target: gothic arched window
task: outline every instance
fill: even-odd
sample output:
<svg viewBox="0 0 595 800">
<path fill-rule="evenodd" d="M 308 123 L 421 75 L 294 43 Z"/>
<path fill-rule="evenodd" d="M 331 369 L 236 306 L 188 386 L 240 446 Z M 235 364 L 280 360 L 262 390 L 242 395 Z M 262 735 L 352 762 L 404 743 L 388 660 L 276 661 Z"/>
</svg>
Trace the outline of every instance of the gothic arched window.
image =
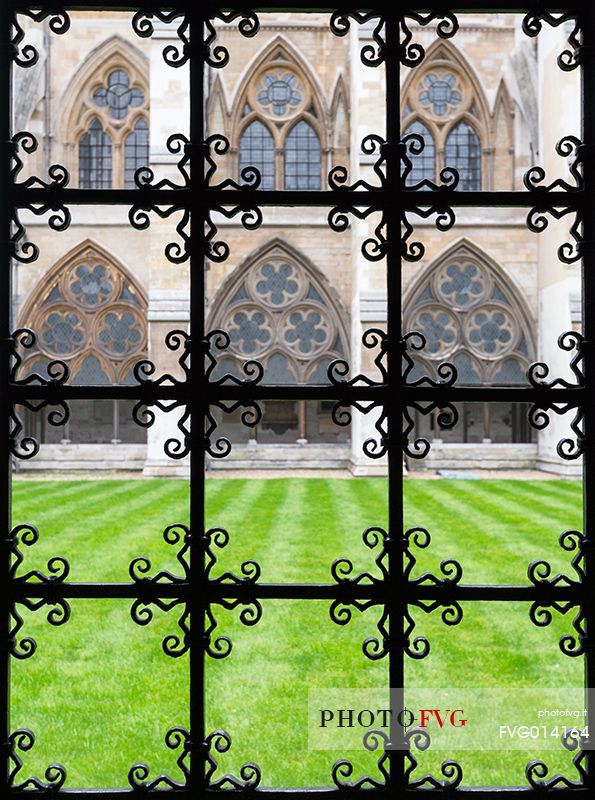
<svg viewBox="0 0 595 800">
<path fill-rule="evenodd" d="M 31 329 L 36 335 L 35 346 L 22 354 L 26 357 L 21 368 L 23 377 L 36 372 L 47 379 L 47 364 L 54 359 L 65 361 L 69 369 L 69 383 L 76 385 L 102 385 L 130 383 L 133 364 L 147 356 L 147 301 L 143 291 L 127 272 L 95 245 L 87 241 L 79 246 L 46 275 L 27 302 L 20 315 L 19 326 Z M 80 442 L 105 442 L 117 439 L 130 442 L 142 441 L 145 435 L 132 421 L 130 403 L 126 401 L 95 401 L 93 420 L 86 417 L 91 405 L 72 400 L 68 439 Z M 48 442 L 47 436 L 60 436 L 50 429 L 41 439 Z"/>
<path fill-rule="evenodd" d="M 247 360 L 257 360 L 264 368 L 263 383 L 284 385 L 328 383 L 328 367 L 333 360 L 348 358 L 349 339 L 345 312 L 324 278 L 308 263 L 279 242 L 270 244 L 265 250 L 237 268 L 215 297 L 208 324 L 209 329 L 222 329 L 228 333 L 230 342 L 224 358 L 220 360 L 210 379 L 217 380 L 229 374 L 239 377 L 244 375 L 243 366 Z M 265 443 L 317 442 L 338 443 L 347 441 L 348 431 L 332 424 L 328 407 L 317 401 L 280 400 L 263 402 L 263 415 L 256 431 L 249 435 Z M 219 422 L 232 439 L 241 441 L 247 438 L 246 427 L 227 415 Z"/>
<path fill-rule="evenodd" d="M 424 335 L 426 343 L 420 354 L 430 366 L 446 361 L 454 363 L 458 371 L 457 385 L 488 384 L 517 384 L 526 382 L 525 373 L 535 354 L 528 314 L 516 292 L 502 274 L 469 248 L 462 246 L 425 272 L 406 302 L 404 318 L 405 331 L 418 331 Z"/>
<path fill-rule="evenodd" d="M 243 169 L 250 166 L 256 167 L 262 175 L 260 189 L 317 190 L 321 188 L 324 169 L 323 154 L 326 143 L 326 132 L 320 121 L 325 118 L 320 97 L 306 71 L 282 46 L 275 45 L 255 66 L 238 95 L 232 138 L 237 142 L 239 179 Z"/>
<path fill-rule="evenodd" d="M 112 58 L 107 66 L 99 70 L 85 86 L 78 104 L 77 137 L 79 188 L 135 188 L 134 173 L 141 167 L 149 165 L 148 86 L 140 73 L 117 65 Z"/>
<path fill-rule="evenodd" d="M 473 79 L 471 70 L 457 52 L 442 43 L 426 56 L 423 67 L 414 70 L 403 88 L 402 137 L 415 133 L 425 141 L 422 153 L 415 153 L 419 145 L 411 140 L 407 143 L 407 156 L 411 162 L 411 169 L 405 178 L 406 186 L 413 187 L 425 180 L 439 183 L 441 171 L 445 168 L 456 169 L 459 175 L 458 191 L 479 191 L 482 187 L 482 151 L 488 148 L 487 106 L 480 87 Z"/>
<path fill-rule="evenodd" d="M 411 355 L 415 365 L 407 380 L 439 377 L 437 370 L 440 363 L 447 362 L 454 365 L 457 371 L 456 386 L 511 386 L 527 384 L 526 371 L 535 358 L 534 327 L 531 316 L 518 290 L 501 270 L 470 245 L 461 244 L 428 268 L 407 295 L 404 313 L 404 328 L 406 332 L 418 331 L 425 337 L 425 346 Z M 532 441 L 532 430 L 527 421 L 527 408 L 520 403 L 463 403 L 458 404 L 459 422 L 452 431 L 440 431 L 434 417 L 429 421 L 416 417 L 416 435 L 425 437 L 436 435 L 450 443 L 475 443 L 485 441 L 527 443 Z"/>
<path fill-rule="evenodd" d="M 289 382 L 282 377 L 292 375 L 291 382 L 319 382 L 319 376 L 326 383 L 326 366 L 334 359 L 347 357 L 348 337 L 344 321 L 322 280 L 317 276 L 300 260 L 280 246 L 274 245 L 247 267 L 243 267 L 215 301 L 209 325 L 227 331 L 230 337 L 228 365 L 235 362 L 237 374 L 247 359 L 257 358 L 265 368 L 265 381 L 270 383 Z"/>
</svg>

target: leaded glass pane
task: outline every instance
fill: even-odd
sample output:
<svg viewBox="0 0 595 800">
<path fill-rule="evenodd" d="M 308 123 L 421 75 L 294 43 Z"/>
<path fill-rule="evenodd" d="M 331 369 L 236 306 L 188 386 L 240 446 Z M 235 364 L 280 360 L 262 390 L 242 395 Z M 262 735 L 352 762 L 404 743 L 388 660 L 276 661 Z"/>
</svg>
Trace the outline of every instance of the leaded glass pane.
<svg viewBox="0 0 595 800">
<path fill-rule="evenodd" d="M 483 383 L 481 377 L 474 361 L 468 354 L 463 352 L 457 355 L 452 361 L 457 370 L 457 385 L 475 385 Z"/>
<path fill-rule="evenodd" d="M 270 356 L 265 366 L 264 375 L 264 380 L 268 383 L 283 385 L 295 383 L 296 377 L 290 368 L 288 358 L 280 353 L 275 353 Z"/>
<path fill-rule="evenodd" d="M 99 359 L 94 355 L 89 355 L 84 359 L 76 373 L 72 378 L 72 385 L 106 385 L 111 383 L 110 379 L 103 368 Z"/>
<path fill-rule="evenodd" d="M 85 189 L 106 189 L 112 187 L 112 144 L 111 137 L 104 130 L 99 120 L 95 118 L 90 123 L 86 133 L 82 135 L 79 141 L 79 187 Z"/>
<path fill-rule="evenodd" d="M 319 138 L 315 130 L 306 122 L 302 120 L 294 126 L 287 137 L 285 147 L 285 189 L 290 190 L 319 190 L 321 186 L 321 150 Z"/>
<path fill-rule="evenodd" d="M 511 358 L 503 361 L 494 377 L 494 383 L 505 385 L 514 385 L 523 384 L 527 382 L 525 371 L 517 360 Z"/>
<path fill-rule="evenodd" d="M 478 135 L 470 124 L 463 120 L 453 128 L 446 139 L 445 154 L 445 166 L 456 169 L 459 174 L 459 180 L 458 189 L 464 191 L 479 191 L 481 187 L 481 145 Z"/>
<path fill-rule="evenodd" d="M 423 107 L 431 108 L 434 114 L 439 117 L 446 115 L 447 111 L 455 109 L 461 103 L 462 97 L 461 92 L 456 88 L 457 80 L 453 73 L 440 71 L 426 75 L 423 82 L 425 88 L 419 93 L 419 101 Z"/>
<path fill-rule="evenodd" d="M 104 265 L 96 264 L 90 266 L 86 264 L 79 264 L 74 271 L 74 279 L 70 285 L 70 292 L 82 306 L 92 308 L 102 304 L 109 297 L 113 290 L 113 280 L 108 270 Z"/>
<path fill-rule="evenodd" d="M 149 161 L 149 127 L 145 119 L 141 118 L 137 122 L 132 133 L 125 139 L 125 149 L 124 158 L 125 162 L 124 183 L 125 188 L 135 188 L 135 173 L 137 169 L 147 166 Z"/>
<path fill-rule="evenodd" d="M 435 181 L 435 144 L 431 133 L 427 127 L 422 123 L 416 120 L 409 125 L 404 132 L 403 137 L 414 134 L 422 138 L 424 142 L 424 146 L 422 152 L 417 154 L 412 153 L 412 149 L 417 143 L 413 140 L 407 143 L 407 156 L 411 163 L 412 167 L 404 182 L 407 187 L 412 187 L 424 180 Z"/>
<path fill-rule="evenodd" d="M 120 311 L 114 310 L 105 314 L 101 321 L 97 338 L 101 346 L 106 352 L 115 357 L 122 356 L 138 351 L 143 339 L 142 324 L 139 318 L 134 314 L 128 311 Z"/>
<path fill-rule="evenodd" d="M 254 167 L 259 170 L 261 177 L 260 189 L 271 190 L 275 189 L 275 148 L 272 135 L 264 124 L 257 119 L 245 129 L 240 140 L 239 159 L 240 174 L 246 167 Z"/>
<path fill-rule="evenodd" d="M 272 72 L 266 74 L 262 80 L 262 88 L 258 95 L 258 102 L 267 110 L 278 116 L 283 116 L 287 113 L 288 107 L 292 107 L 298 105 L 301 101 L 301 94 L 296 76 L 288 72 Z"/>
<path fill-rule="evenodd" d="M 96 105 L 100 107 L 108 107 L 108 112 L 111 117 L 117 120 L 123 119 L 127 116 L 129 107 L 139 107 L 144 101 L 144 93 L 138 88 L 130 89 L 130 79 L 127 73 L 121 69 L 117 69 L 110 73 L 108 77 L 107 87 L 102 87 L 96 90 L 93 95 L 93 99 Z"/>
<path fill-rule="evenodd" d="M 48 313 L 41 325 L 39 337 L 40 344 L 50 353 L 60 356 L 66 356 L 79 350 L 86 340 L 86 334 L 84 324 L 80 315 L 73 309 L 58 309 Z"/>
</svg>

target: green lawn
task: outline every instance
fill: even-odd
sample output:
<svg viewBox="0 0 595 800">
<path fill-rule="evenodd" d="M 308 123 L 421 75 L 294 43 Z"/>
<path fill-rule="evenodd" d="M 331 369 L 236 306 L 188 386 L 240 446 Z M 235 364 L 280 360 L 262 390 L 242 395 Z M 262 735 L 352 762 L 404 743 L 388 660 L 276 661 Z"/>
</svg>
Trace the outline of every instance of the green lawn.
<svg viewBox="0 0 595 800">
<path fill-rule="evenodd" d="M 174 725 L 187 726 L 188 655 L 172 660 L 160 649 L 163 636 L 176 632 L 177 611 L 157 614 L 147 629 L 131 622 L 128 601 L 74 601 L 71 620 L 60 628 L 49 627 L 42 612 L 26 613 L 23 634 L 37 639 L 38 651 L 28 660 L 12 662 L 12 728 L 29 727 L 36 733 L 36 746 L 24 756 L 26 774 L 41 774 L 52 760 L 65 764 L 68 774 L 67 787 L 126 786 L 128 769 L 136 761 L 147 761 L 153 777 L 164 771 L 179 779 L 174 754 L 165 747 L 163 736 Z M 233 736 L 232 749 L 220 757 L 221 771 L 238 773 L 243 760 L 260 764 L 264 786 L 329 786 L 333 761 L 347 754 L 358 770 L 373 773 L 377 754 L 308 750 L 307 705 L 308 689 L 338 687 L 382 687 L 388 684 L 387 659 L 372 663 L 362 654 L 362 640 L 376 634 L 377 610 L 372 608 L 343 628 L 332 623 L 324 601 L 270 601 L 263 603 L 263 619 L 254 627 L 242 627 L 235 612 L 216 610 L 220 632 L 233 639 L 232 655 L 221 661 L 208 660 L 206 677 L 207 729 L 223 728 Z M 336 557 L 352 558 L 357 572 L 374 569 L 374 554 L 363 545 L 360 535 L 368 525 L 387 525 L 387 482 L 379 480 L 281 479 L 260 480 L 219 479 L 207 481 L 207 524 L 227 528 L 232 541 L 219 555 L 218 569 L 235 571 L 246 558 L 259 561 L 265 582 L 330 582 L 330 565 Z M 572 481 L 411 481 L 405 483 L 405 525 L 425 525 L 433 536 L 429 549 L 420 552 L 414 574 L 437 572 L 443 558 L 455 558 L 463 564 L 463 583 L 526 583 L 528 562 L 541 557 L 550 561 L 555 572 L 566 571 L 572 555 L 559 550 L 559 533 L 581 525 L 581 486 Z M 68 558 L 74 581 L 127 581 L 129 560 L 141 554 L 150 557 L 154 570 L 177 569 L 175 549 L 163 543 L 162 530 L 169 524 L 188 521 L 188 486 L 183 480 L 15 482 L 13 522 L 37 524 L 41 539 L 26 555 L 25 569 L 42 568 L 53 554 Z M 407 662 L 405 684 L 420 687 L 561 687 L 582 685 L 582 660 L 565 657 L 556 644 L 561 635 L 572 631 L 570 613 L 539 629 L 529 621 L 528 604 L 466 603 L 462 623 L 453 629 L 442 624 L 439 612 L 427 615 L 415 610 L 416 635 L 426 635 L 432 647 L 427 659 Z M 539 748 L 517 753 L 455 752 L 464 767 L 464 784 L 524 784 L 524 765 L 539 754 Z M 575 779 L 568 753 L 541 753 L 548 764 Z M 420 770 L 437 772 L 445 753 L 420 755 Z"/>
</svg>

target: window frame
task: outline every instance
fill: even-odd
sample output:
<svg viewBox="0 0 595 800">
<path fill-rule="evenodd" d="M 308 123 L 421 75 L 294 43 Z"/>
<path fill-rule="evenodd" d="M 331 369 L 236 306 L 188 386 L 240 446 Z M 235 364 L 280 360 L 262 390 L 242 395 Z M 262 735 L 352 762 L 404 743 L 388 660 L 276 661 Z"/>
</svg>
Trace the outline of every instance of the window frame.
<svg viewBox="0 0 595 800">
<path fill-rule="evenodd" d="M 181 48 L 168 58 L 192 59 L 190 90 L 192 173 L 186 172 L 186 149 L 179 162 L 183 193 L 161 185 L 103 194 L 105 199 L 131 209 L 131 223 L 143 230 L 147 219 L 133 212 L 184 207 L 201 246 L 180 226 L 191 277 L 190 312 L 193 340 L 183 331 L 170 332 L 169 349 L 179 355 L 180 379 L 168 375 L 154 381 L 146 362 L 134 387 L 72 386 L 57 369 L 51 379 L 24 380 L 18 370 L 23 350 L 32 345 L 29 331 L 12 331 L 11 258 L 29 264 L 39 253 L 24 244 L 24 229 L 11 223 L 21 208 L 51 211 L 50 226 L 58 231 L 68 205 L 96 205 L 97 192 L 67 188 L 59 174 L 49 183 L 18 179 L 18 163 L 29 151 L 17 137 L 0 166 L 6 191 L 0 194 L 2 276 L 0 280 L 3 390 L 0 394 L 0 416 L 11 425 L 0 462 L 0 507 L 3 511 L 5 612 L 1 617 L 0 719 L 3 725 L 5 766 L 0 779 L 3 797 L 22 796 L 32 788 L 66 800 L 64 769 L 55 764 L 42 779 L 30 777 L 21 757 L 35 742 L 29 731 L 9 731 L 9 660 L 19 644 L 20 619 L 15 608 L 28 603 L 45 611 L 74 597 L 94 600 L 109 597 L 132 601 L 132 614 L 142 623 L 139 609 L 164 608 L 164 597 L 179 611 L 177 646 L 163 645 L 169 655 L 189 654 L 192 692 L 189 701 L 190 732 L 173 728 L 165 742 L 179 751 L 182 783 L 163 775 L 148 779 L 149 768 L 138 764 L 131 769 L 132 797 L 157 789 L 159 798 L 220 796 L 223 788 L 253 799 L 262 796 L 258 766 L 245 764 L 239 776 L 216 773 L 216 759 L 232 745 L 228 733 L 205 731 L 204 679 L 206 658 L 225 656 L 225 640 L 217 639 L 216 607 L 242 608 L 242 620 L 258 621 L 264 600 L 327 600 L 334 622 L 344 623 L 354 609 L 374 609 L 376 636 L 363 642 L 364 653 L 374 660 L 386 656 L 392 704 L 402 708 L 405 657 L 421 658 L 428 641 L 415 635 L 414 609 L 461 612 L 460 602 L 531 602 L 531 621 L 567 602 L 581 611 L 573 623 L 573 656 L 584 654 L 586 675 L 593 684 L 595 657 L 585 627 L 595 625 L 595 597 L 589 589 L 595 566 L 595 503 L 591 492 L 586 492 L 584 529 L 575 559 L 584 559 L 584 573 L 568 585 L 541 577 L 523 586 L 493 585 L 467 586 L 437 575 L 425 581 L 410 580 L 411 536 L 403 521 L 403 453 L 423 456 L 424 444 L 410 438 L 412 409 L 453 415 L 454 404 L 475 401 L 532 403 L 536 413 L 554 413 L 565 403 L 573 416 L 571 452 L 562 446 L 562 458 L 583 454 L 585 486 L 595 486 L 595 454 L 590 440 L 595 414 L 595 351 L 582 343 L 595 341 L 595 245 L 576 230 L 571 234 L 583 260 L 584 338 L 574 334 L 560 345 L 565 351 L 576 351 L 572 364 L 575 381 L 544 381 L 534 375 L 529 388 L 456 386 L 456 375 L 422 384 L 408 381 L 411 339 L 401 326 L 403 263 L 420 258 L 407 230 L 401 231 L 402 215 L 430 208 L 443 213 L 473 204 L 496 208 L 509 203 L 543 214 L 565 205 L 585 219 L 595 219 L 595 177 L 591 156 L 584 155 L 584 178 L 577 187 L 555 184 L 542 188 L 529 180 L 526 192 L 484 192 L 473 198 L 438 186 L 414 193 L 402 186 L 400 158 L 395 158 L 401 122 L 396 115 L 388 115 L 384 146 L 378 151 L 381 186 L 332 187 L 324 192 L 256 192 L 228 182 L 224 189 L 205 180 L 206 168 L 214 165 L 210 143 L 204 145 L 205 66 L 221 67 L 221 53 L 208 38 L 204 48 Z M 387 456 L 389 473 L 389 530 L 378 532 L 380 574 L 371 583 L 344 575 L 327 584 L 264 584 L 253 574 L 227 580 L 212 578 L 214 531 L 204 530 L 205 457 L 223 457 L 230 451 L 218 436 L 212 408 L 245 408 L 247 425 L 258 419 L 258 402 L 296 398 L 333 401 L 335 422 L 346 410 L 379 411 L 374 438 L 363 445 L 370 457 Z M 170 457 L 191 456 L 191 523 L 178 539 L 183 576 L 173 582 L 136 574 L 128 584 L 70 584 L 62 574 L 36 581 L 14 575 L 22 529 L 13 529 L 10 514 L 11 457 L 31 457 L 33 444 L 23 441 L 18 408 L 23 405 L 43 413 L 77 399 L 106 399 L 135 399 L 139 409 L 169 403 L 185 410 L 175 442 L 164 447 Z M 330 369 L 329 386 L 263 386 L 257 368 L 247 369 L 245 381 L 211 380 L 212 367 L 226 346 L 225 333 L 205 329 L 205 256 L 216 263 L 225 259 L 225 248 L 215 240 L 211 212 L 233 203 L 249 229 L 262 206 L 329 206 L 331 229 L 343 231 L 346 213 L 361 219 L 370 208 L 383 212 L 388 234 L 377 228 L 372 246 L 363 250 L 371 262 L 386 256 L 387 330 L 366 332 L 363 344 L 377 352 L 378 380 Z M 286 787 L 269 792 L 277 800 L 314 796 L 335 800 L 360 793 L 372 798 L 426 796 L 429 788 L 453 798 L 462 778 L 459 767 L 448 761 L 440 776 L 411 777 L 421 734 L 407 738 L 395 717 L 389 734 L 392 748 L 379 751 L 379 774 L 351 781 L 352 767 L 340 761 L 331 772 L 335 785 L 324 792 Z M 398 100 L 400 61 L 411 62 L 416 54 L 400 43 L 411 19 L 406 12 L 384 16 L 383 4 L 372 15 L 386 24 L 375 29 L 376 50 L 362 55 L 378 65 L 387 59 L 386 80 L 388 106 Z M 0 142 L 10 142 L 11 59 L 26 60 L 32 53 L 18 50 L 19 36 L 13 41 L 13 13 L 0 14 Z M 539 798 L 552 789 L 566 799 L 571 793 L 588 797 L 595 786 L 595 774 L 584 770 L 585 753 L 578 749 L 574 759 L 580 777 L 575 783 L 538 767 L 528 768 L 524 796 Z M 595 5 L 584 4 L 576 12 L 582 28 L 580 63 L 583 101 L 595 97 Z M 185 22 L 180 35 L 202 43 L 214 16 L 229 22 L 228 6 L 220 2 L 205 8 L 189 0 L 181 5 Z M 595 150 L 595 103 L 583 102 L 583 146 L 588 155 Z M 361 4 L 347 1 L 333 18 L 336 34 L 345 35 L 345 16 L 362 23 Z M 37 2 L 31 8 L 20 1 L 8 10 L 23 9 L 35 20 L 63 19 L 51 4 Z M 518 796 L 517 788 L 488 787 L 464 792 L 468 797 L 495 798 Z M 252 12 L 234 12 L 232 19 L 248 20 L 239 31 L 249 36 L 256 29 Z M 489 10 L 492 5 L 459 0 L 459 13 Z M 562 20 L 545 12 L 533 13 L 531 20 L 557 27 Z M 113 795 L 103 790 L 85 790 L 76 796 L 86 800 Z M 414 22 L 428 9 L 426 0 L 411 3 Z M 576 36 L 569 32 L 570 60 L 578 59 Z M 588 693 L 588 721 L 595 717 L 595 692 Z M 102 10 L 89 0 L 77 0 L 77 9 Z M 162 14 L 152 3 L 140 7 L 140 14 Z M 498 8 L 517 10 L 518 0 L 502 1 Z M 327 9 L 314 2 L 307 10 Z M 201 355 L 190 363 L 190 350 Z"/>
</svg>

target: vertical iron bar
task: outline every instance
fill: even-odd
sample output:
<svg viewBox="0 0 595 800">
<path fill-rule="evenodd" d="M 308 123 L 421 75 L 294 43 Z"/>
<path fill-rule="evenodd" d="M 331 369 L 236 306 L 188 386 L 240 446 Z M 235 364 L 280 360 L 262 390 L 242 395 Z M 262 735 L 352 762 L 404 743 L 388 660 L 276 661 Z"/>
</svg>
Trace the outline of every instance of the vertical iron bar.
<svg viewBox="0 0 595 800">
<path fill-rule="evenodd" d="M 386 410 L 388 437 L 388 525 L 389 543 L 388 564 L 389 586 L 388 613 L 389 645 L 389 681 L 391 696 L 391 707 L 399 713 L 404 707 L 404 610 L 402 585 L 403 579 L 403 551 L 400 545 L 403 539 L 402 485 L 403 459 L 401 438 L 402 428 L 400 398 L 401 366 L 401 228 L 400 213 L 401 203 L 400 156 L 399 152 L 400 126 L 400 15 L 393 10 L 386 15 L 386 56 L 385 61 L 386 139 L 388 151 L 386 166 L 386 190 L 391 201 L 385 210 L 386 234 L 388 245 L 386 260 L 388 406 Z M 399 722 L 401 715 L 392 713 L 390 739 L 393 746 L 389 754 L 389 791 L 400 793 L 404 788 L 404 753 L 401 748 L 404 731 Z"/>
<path fill-rule="evenodd" d="M 190 527 L 193 544 L 190 556 L 190 611 L 191 643 L 189 657 L 190 685 L 190 738 L 191 742 L 190 783 L 189 788 L 194 792 L 202 790 L 205 780 L 205 762 L 202 747 L 206 737 L 204 701 L 205 679 L 205 552 L 203 547 L 205 532 L 205 506 L 204 502 L 205 460 L 204 430 L 205 426 L 205 361 L 201 347 L 205 335 L 204 324 L 204 262 L 205 174 L 203 150 L 204 134 L 204 101 L 205 51 L 203 45 L 203 16 L 194 4 L 189 12 L 189 32 L 191 47 L 189 58 L 190 145 L 191 149 L 190 184 L 191 189 L 190 210 L 190 258 L 189 269 L 190 291 L 190 310 L 189 317 L 191 350 L 190 381 L 191 437 L 190 464 Z"/>
<path fill-rule="evenodd" d="M 0 672 L 0 716 L 2 728 L 1 741 L 3 748 L 3 762 L 0 783 L 0 795 L 8 796 L 8 778 L 10 771 L 8 740 L 10 733 L 10 663 L 9 640 L 11 599 L 7 595 L 11 584 L 9 580 L 11 556 L 9 546 L 9 539 L 11 528 L 11 458 L 9 445 L 10 407 L 8 391 L 8 382 L 10 367 L 9 339 L 11 331 L 11 226 L 12 200 L 10 163 L 11 156 L 12 92 L 12 48 L 11 41 L 12 3 L 7 0 L 4 11 L 0 16 L 0 179 L 0 223 L 2 227 L 0 235 L 0 416 L 5 431 L 0 443 L 0 513 L 2 517 L 2 530 L 0 534 L 5 544 L 3 549 L 2 582 L 5 588 L 0 617 L 0 641 L 1 645 Z"/>
<path fill-rule="evenodd" d="M 591 587 L 586 597 L 584 610 L 585 618 L 584 627 L 587 639 L 585 650 L 585 680 L 587 691 L 587 726 L 593 726 L 595 718 L 595 707 L 592 690 L 595 686 L 595 654 L 591 639 L 595 626 L 595 597 L 592 588 L 595 584 L 595 563 L 593 549 L 595 538 L 595 496 L 592 491 L 595 486 L 595 438 L 593 434 L 595 427 L 595 280 L 592 272 L 595 267 L 595 242 L 593 238 L 593 222 L 595 218 L 595 34 L 595 8 L 592 3 L 585 3 L 581 8 L 582 17 L 581 80 L 582 141 L 585 149 L 584 167 L 584 188 L 582 262 L 582 305 L 584 345 L 584 368 L 586 395 L 583 424 L 585 437 L 583 461 L 583 531 L 586 538 L 585 559 L 585 576 L 587 587 Z M 595 784 L 595 758 L 592 749 L 587 749 L 587 780 L 591 790 Z"/>
</svg>

